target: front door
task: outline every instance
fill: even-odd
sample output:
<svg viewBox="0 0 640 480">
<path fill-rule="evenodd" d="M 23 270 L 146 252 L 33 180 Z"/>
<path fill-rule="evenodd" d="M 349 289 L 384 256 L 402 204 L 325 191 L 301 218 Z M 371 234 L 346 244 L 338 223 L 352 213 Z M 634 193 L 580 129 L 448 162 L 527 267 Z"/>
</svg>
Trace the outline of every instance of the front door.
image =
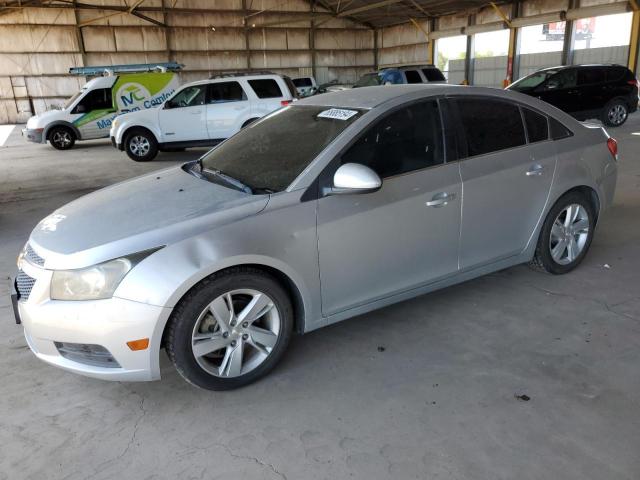
<svg viewBox="0 0 640 480">
<path fill-rule="evenodd" d="M 186 87 L 180 91 L 165 103 L 164 107 L 159 112 L 159 120 L 162 136 L 162 143 L 189 141 L 207 140 L 208 136 L 206 118 L 206 85 L 194 85 Z"/>
<path fill-rule="evenodd" d="M 581 92 L 577 85 L 577 68 L 568 68 L 560 71 L 551 77 L 544 83 L 536 89 L 535 96 L 544 101 L 551 104 L 568 113 L 576 113 L 584 110 L 581 98 Z"/>
<path fill-rule="evenodd" d="M 468 157 L 459 163 L 464 193 L 460 247 L 460 265 L 463 270 L 490 263 L 521 253 L 527 244 L 539 220 L 547 201 L 555 168 L 556 157 L 553 142 L 549 140 L 548 120 L 545 116 L 527 108 L 520 109 L 516 104 L 486 97 L 458 97 L 454 102 L 458 108 L 458 114 L 466 139 Z M 522 117 L 526 119 L 530 140 L 529 145 Z"/>
<path fill-rule="evenodd" d="M 383 179 L 382 188 L 375 193 L 327 196 L 318 201 L 317 223 L 323 315 L 330 315 L 446 277 L 458 271 L 458 239 L 460 230 L 461 186 L 458 163 L 444 164 L 444 150 L 442 142 L 442 128 L 437 101 L 431 100 L 404 106 L 387 115 L 366 130 L 358 140 L 335 163 L 327 176 L 331 180 L 335 170 L 340 164 L 359 163 L 369 166 Z"/>
</svg>

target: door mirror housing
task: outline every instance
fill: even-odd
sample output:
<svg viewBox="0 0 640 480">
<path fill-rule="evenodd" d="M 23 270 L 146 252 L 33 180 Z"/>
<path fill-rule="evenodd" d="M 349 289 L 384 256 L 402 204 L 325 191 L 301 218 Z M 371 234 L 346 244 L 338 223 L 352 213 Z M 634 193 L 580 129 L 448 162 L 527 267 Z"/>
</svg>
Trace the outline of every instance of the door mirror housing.
<svg viewBox="0 0 640 480">
<path fill-rule="evenodd" d="M 378 175 L 370 168 L 364 165 L 356 163 L 346 163 L 338 168 L 333 177 L 333 186 L 329 188 L 325 188 L 324 192 L 325 196 L 329 195 L 348 194 L 357 194 L 370 193 L 379 190 L 382 185 L 382 181 Z"/>
</svg>

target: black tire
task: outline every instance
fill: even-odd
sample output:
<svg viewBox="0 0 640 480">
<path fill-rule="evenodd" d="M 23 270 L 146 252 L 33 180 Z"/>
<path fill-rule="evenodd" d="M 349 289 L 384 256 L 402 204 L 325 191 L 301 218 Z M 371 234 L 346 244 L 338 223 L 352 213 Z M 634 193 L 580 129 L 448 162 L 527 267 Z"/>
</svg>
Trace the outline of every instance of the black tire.
<svg viewBox="0 0 640 480">
<path fill-rule="evenodd" d="M 170 359 L 181 376 L 191 384 L 207 390 L 230 390 L 252 383 L 268 373 L 284 355 L 292 334 L 294 320 L 291 300 L 280 284 L 270 275 L 260 270 L 244 267 L 238 267 L 212 275 L 198 284 L 181 300 L 172 313 L 165 332 L 165 348 Z M 271 298 L 280 318 L 280 331 L 274 347 L 266 358 L 252 370 L 235 377 L 222 377 L 209 373 L 199 364 L 194 355 L 192 347 L 192 335 L 200 314 L 213 300 L 226 293 L 238 289 L 253 289 L 264 293 Z"/>
<path fill-rule="evenodd" d="M 241 130 L 242 129 L 253 123 L 258 120 L 260 120 L 257 118 L 252 118 L 248 120 L 241 126 Z"/>
<path fill-rule="evenodd" d="M 152 161 L 157 155 L 158 151 L 158 144 L 156 138 L 149 130 L 143 129 L 133 129 L 128 132 L 125 138 L 124 149 L 130 159 L 140 162 Z"/>
<path fill-rule="evenodd" d="M 617 98 L 608 102 L 603 109 L 602 120 L 605 125 L 609 127 L 618 127 L 624 124 L 628 118 L 629 108 L 626 102 L 623 99 Z"/>
<path fill-rule="evenodd" d="M 76 141 L 76 136 L 74 132 L 71 128 L 63 126 L 53 126 L 49 131 L 47 136 L 50 143 L 55 149 L 60 150 L 66 150 L 71 149 L 74 145 Z"/>
<path fill-rule="evenodd" d="M 548 213 L 540 233 L 534 257 L 529 263 L 529 266 L 535 270 L 546 272 L 553 274 L 565 274 L 577 267 L 585 257 L 592 241 L 595 227 L 595 215 L 593 206 L 589 200 L 581 192 L 569 192 L 560 198 Z M 561 213 L 571 205 L 580 205 L 584 210 L 588 218 L 588 232 L 582 248 L 577 256 L 574 260 L 567 263 L 560 263 L 553 258 L 551 251 L 552 244 L 551 233 L 554 223 Z"/>
</svg>

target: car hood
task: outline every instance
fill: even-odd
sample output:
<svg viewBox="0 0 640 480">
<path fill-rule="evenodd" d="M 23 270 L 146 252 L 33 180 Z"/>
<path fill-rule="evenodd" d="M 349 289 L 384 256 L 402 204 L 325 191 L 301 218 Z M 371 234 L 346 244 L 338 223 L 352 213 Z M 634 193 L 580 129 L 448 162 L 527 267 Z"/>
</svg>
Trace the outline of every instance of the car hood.
<svg viewBox="0 0 640 480">
<path fill-rule="evenodd" d="M 198 178 L 178 167 L 139 177 L 102 189 L 80 198 L 60 208 L 44 219 L 34 228 L 29 241 L 32 247 L 45 261 L 45 269 L 63 269 L 80 268 L 125 255 L 173 243 L 223 224 L 258 213 L 267 206 L 269 195 L 251 195 Z"/>
<path fill-rule="evenodd" d="M 27 128 L 32 129 L 39 128 L 43 128 L 52 121 L 65 118 L 65 110 L 49 110 L 34 116 L 30 117 L 27 122 Z"/>
</svg>

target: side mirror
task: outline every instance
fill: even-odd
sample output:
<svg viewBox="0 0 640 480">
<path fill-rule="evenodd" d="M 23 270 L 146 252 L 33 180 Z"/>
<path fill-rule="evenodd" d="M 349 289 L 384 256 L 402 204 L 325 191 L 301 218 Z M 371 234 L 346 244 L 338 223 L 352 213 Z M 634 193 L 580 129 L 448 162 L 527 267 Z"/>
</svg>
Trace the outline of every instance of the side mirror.
<svg viewBox="0 0 640 480">
<path fill-rule="evenodd" d="M 339 167 L 334 175 L 333 182 L 333 186 L 325 189 L 324 194 L 327 195 L 371 193 L 380 189 L 382 185 L 382 181 L 378 175 L 370 168 L 364 165 L 356 163 L 348 163 Z"/>
<path fill-rule="evenodd" d="M 163 109 L 172 109 L 173 107 L 173 103 L 172 105 L 171 100 L 169 100 L 164 103 Z"/>
</svg>

